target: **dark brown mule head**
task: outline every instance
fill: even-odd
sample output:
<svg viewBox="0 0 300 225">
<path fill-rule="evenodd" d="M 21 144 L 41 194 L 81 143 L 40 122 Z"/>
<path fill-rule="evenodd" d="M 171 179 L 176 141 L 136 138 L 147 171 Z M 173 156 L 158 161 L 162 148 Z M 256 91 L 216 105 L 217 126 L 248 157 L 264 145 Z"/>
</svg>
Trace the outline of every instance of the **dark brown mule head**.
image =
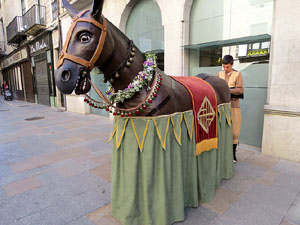
<svg viewBox="0 0 300 225">
<path fill-rule="evenodd" d="M 76 94 L 83 94 L 88 93 L 91 87 L 89 82 L 90 76 L 89 72 L 95 66 L 99 66 L 98 61 L 105 62 L 110 57 L 112 46 L 105 46 L 109 50 L 103 51 L 104 45 L 112 45 L 109 35 L 106 28 L 102 23 L 106 23 L 106 18 L 101 17 L 104 0 L 95 0 L 91 10 L 89 11 L 79 13 L 69 4 L 67 0 L 63 0 L 63 4 L 73 19 L 73 23 L 69 30 L 67 39 L 59 58 L 58 68 L 55 72 L 55 79 L 58 89 L 65 94 L 70 94 L 74 89 Z M 99 45 L 101 49 L 98 49 Z"/>
</svg>

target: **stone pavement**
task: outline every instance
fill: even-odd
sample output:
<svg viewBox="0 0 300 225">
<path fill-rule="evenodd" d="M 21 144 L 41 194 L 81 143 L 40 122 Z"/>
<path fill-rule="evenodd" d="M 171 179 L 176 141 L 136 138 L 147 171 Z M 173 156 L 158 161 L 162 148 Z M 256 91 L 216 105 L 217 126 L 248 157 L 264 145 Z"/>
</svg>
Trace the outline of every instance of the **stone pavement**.
<svg viewBox="0 0 300 225">
<path fill-rule="evenodd" d="M 0 95 L 0 225 L 119 225 L 121 224 L 110 216 L 110 179 L 111 157 L 111 144 L 107 142 L 111 131 L 112 123 L 109 119 L 95 115 L 82 115 L 40 105 L 15 100 L 11 102 L 4 101 Z M 186 220 L 175 225 L 300 225 L 300 164 L 294 162 L 261 155 L 259 150 L 245 145 L 239 145 L 238 162 L 235 166 L 235 174 L 232 180 L 223 181 L 216 193 L 215 199 L 209 203 L 202 204 L 196 209 L 186 208 Z"/>
</svg>

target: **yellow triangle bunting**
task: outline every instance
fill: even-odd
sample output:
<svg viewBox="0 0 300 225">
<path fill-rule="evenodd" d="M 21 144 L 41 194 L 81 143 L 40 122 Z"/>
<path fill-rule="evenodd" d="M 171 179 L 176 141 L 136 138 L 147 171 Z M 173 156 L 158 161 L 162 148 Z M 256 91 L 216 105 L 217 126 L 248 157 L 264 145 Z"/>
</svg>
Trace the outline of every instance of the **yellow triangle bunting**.
<svg viewBox="0 0 300 225">
<path fill-rule="evenodd" d="M 171 121 L 173 126 L 173 130 L 175 137 L 179 144 L 180 146 L 181 144 L 181 125 L 183 117 L 183 114 L 181 113 L 176 115 L 172 117 L 171 116 Z"/>
<path fill-rule="evenodd" d="M 231 126 L 232 122 L 231 111 L 231 107 L 230 102 L 225 108 L 225 115 L 228 126 Z"/>
<path fill-rule="evenodd" d="M 221 122 L 222 116 L 223 112 L 224 114 L 225 106 L 223 104 L 218 106 L 219 121 L 220 122 Z"/>
<path fill-rule="evenodd" d="M 117 117 L 114 117 L 113 128 L 111 135 L 108 141 L 109 142 L 111 142 L 113 137 L 114 137 L 115 134 L 117 129 Z"/>
<path fill-rule="evenodd" d="M 155 125 L 158 137 L 164 150 L 166 150 L 166 142 L 168 130 L 169 129 L 170 117 L 168 117 L 167 121 L 166 118 L 158 118 L 154 119 L 153 117 L 154 126 Z M 159 122 L 158 124 L 156 120 L 159 120 Z M 158 125 L 159 123 L 159 127 Z"/>
<path fill-rule="evenodd" d="M 139 126 L 136 127 L 134 124 L 134 119 L 130 119 L 131 121 L 132 127 L 137 141 L 139 146 L 140 151 L 142 152 L 145 139 L 147 132 L 150 119 L 144 120 L 140 119 L 139 122 Z M 145 122 L 147 124 L 141 124 L 141 122 Z M 140 138 L 139 136 L 140 134 Z"/>
<path fill-rule="evenodd" d="M 116 145 L 117 149 L 120 147 L 125 131 L 128 120 L 128 118 L 124 119 L 122 118 L 118 118 L 117 122 L 118 122 L 117 128 L 116 131 Z"/>
<path fill-rule="evenodd" d="M 186 124 L 187 130 L 190 138 L 192 141 L 193 136 L 194 120 L 193 113 L 192 111 L 188 114 L 192 114 L 190 115 L 186 115 L 189 113 L 184 114 L 184 120 Z"/>
</svg>

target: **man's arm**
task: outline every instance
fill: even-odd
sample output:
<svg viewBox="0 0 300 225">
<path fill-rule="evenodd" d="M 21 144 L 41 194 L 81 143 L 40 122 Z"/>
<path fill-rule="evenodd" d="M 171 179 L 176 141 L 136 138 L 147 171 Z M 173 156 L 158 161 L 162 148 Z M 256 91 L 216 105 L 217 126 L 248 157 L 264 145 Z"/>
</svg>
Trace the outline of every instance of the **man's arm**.
<svg viewBox="0 0 300 225">
<path fill-rule="evenodd" d="M 237 77 L 236 86 L 237 87 L 230 89 L 230 93 L 236 95 L 242 94 L 244 91 L 242 76 L 240 72 L 239 73 Z"/>
</svg>

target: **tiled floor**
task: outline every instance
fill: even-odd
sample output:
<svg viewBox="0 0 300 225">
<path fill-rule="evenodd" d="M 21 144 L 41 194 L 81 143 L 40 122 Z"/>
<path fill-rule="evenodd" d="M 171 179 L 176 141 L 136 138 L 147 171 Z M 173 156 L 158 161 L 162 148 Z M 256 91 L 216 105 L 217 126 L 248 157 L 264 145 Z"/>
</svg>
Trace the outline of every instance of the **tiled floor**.
<svg viewBox="0 0 300 225">
<path fill-rule="evenodd" d="M 116 225 L 121 224 L 110 216 L 110 182 L 111 160 L 111 144 L 107 142 L 110 134 L 112 123 L 109 119 L 94 115 L 82 115 L 44 106 L 19 101 L 7 102 L 0 95 L 0 225 Z M 245 225 L 300 225 L 300 164 L 267 156 L 260 154 L 260 150 L 251 146 L 241 145 L 238 151 L 238 162 L 235 166 L 235 176 L 230 180 L 223 180 L 212 202 L 201 204 L 197 209 L 186 209 L 186 220 L 175 224 L 206 225 Z M 24 120 L 31 117 L 44 117 L 43 119 L 31 121 Z"/>
</svg>

